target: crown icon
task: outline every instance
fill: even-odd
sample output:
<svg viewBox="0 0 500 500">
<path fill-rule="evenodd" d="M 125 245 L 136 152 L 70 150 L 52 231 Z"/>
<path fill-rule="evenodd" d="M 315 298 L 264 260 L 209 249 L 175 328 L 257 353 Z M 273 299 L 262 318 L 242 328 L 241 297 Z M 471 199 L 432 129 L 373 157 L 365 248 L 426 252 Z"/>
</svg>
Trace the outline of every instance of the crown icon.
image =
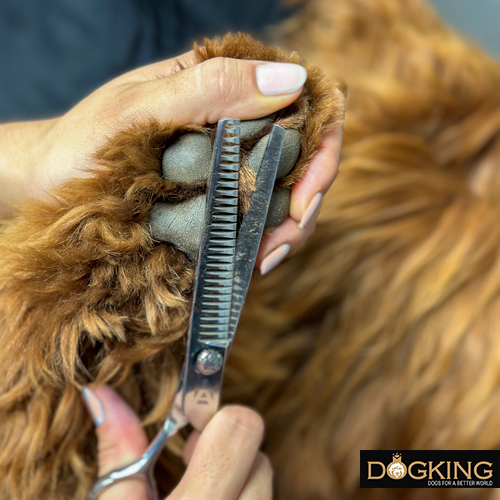
<svg viewBox="0 0 500 500">
<path fill-rule="evenodd" d="M 401 461 L 402 455 L 400 452 L 392 453 L 393 457 L 393 461 L 387 466 L 387 473 L 390 478 L 397 480 L 401 479 L 406 476 L 407 470 L 406 465 Z"/>
</svg>

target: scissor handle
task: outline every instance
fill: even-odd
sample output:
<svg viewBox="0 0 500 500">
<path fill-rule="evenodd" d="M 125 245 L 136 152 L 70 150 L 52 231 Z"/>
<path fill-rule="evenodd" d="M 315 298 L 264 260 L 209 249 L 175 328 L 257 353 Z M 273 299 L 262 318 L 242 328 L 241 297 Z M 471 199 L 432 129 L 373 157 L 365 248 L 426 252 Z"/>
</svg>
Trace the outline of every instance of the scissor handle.
<svg viewBox="0 0 500 500">
<path fill-rule="evenodd" d="M 144 454 L 135 462 L 119 469 L 114 470 L 107 474 L 98 478 L 93 485 L 87 497 L 87 500 L 96 500 L 102 492 L 115 483 L 128 479 L 135 478 L 144 480 L 147 492 L 147 500 L 158 500 L 158 494 L 154 477 L 154 467 L 157 460 L 164 448 L 165 442 L 182 428 L 187 425 L 188 421 L 182 411 L 182 391 L 185 366 L 183 366 L 177 390 L 172 405 L 170 412 L 162 427 L 148 447 Z"/>
<path fill-rule="evenodd" d="M 147 500 L 158 500 L 158 496 L 155 479 L 153 474 L 154 466 L 154 461 L 148 462 L 143 456 L 140 460 L 132 464 L 121 469 L 118 469 L 97 479 L 97 480 L 93 485 L 87 497 L 88 500 L 95 500 L 110 486 L 118 482 L 134 478 L 143 480 L 146 487 L 147 496 Z M 147 464 L 142 468 L 142 463 Z"/>
<path fill-rule="evenodd" d="M 157 459 L 163 450 L 166 440 L 177 433 L 179 429 L 185 425 L 185 422 L 176 421 L 173 417 L 169 415 L 162 428 L 153 440 L 144 454 L 135 462 L 120 469 L 117 469 L 103 476 L 99 477 L 93 485 L 88 495 L 87 500 L 96 500 L 100 494 L 113 484 L 125 480 L 133 478 L 142 479 L 146 485 L 147 493 L 147 500 L 158 500 L 158 494 L 154 477 L 154 467 Z"/>
</svg>

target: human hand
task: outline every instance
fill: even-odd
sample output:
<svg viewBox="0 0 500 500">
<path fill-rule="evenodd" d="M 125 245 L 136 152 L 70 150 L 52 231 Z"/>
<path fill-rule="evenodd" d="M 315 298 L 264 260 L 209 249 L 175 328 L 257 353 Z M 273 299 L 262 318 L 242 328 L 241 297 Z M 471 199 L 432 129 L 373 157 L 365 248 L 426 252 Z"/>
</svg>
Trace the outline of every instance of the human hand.
<svg viewBox="0 0 500 500">
<path fill-rule="evenodd" d="M 169 496 L 168 500 L 187 500 L 191 499 L 216 500 L 263 500 L 272 498 L 272 470 L 269 460 L 259 449 L 264 431 L 264 425 L 261 417 L 251 409 L 240 406 L 229 406 L 222 409 L 215 415 L 201 434 L 196 431 L 192 432 L 185 447 L 183 458 L 187 466 L 187 470 L 179 484 Z M 140 457 L 147 447 L 147 438 L 135 413 L 113 390 L 106 386 L 84 389 L 84 397 L 91 414 L 97 426 L 99 476 L 118 468 L 127 465 Z M 99 500 L 147 500 L 146 488 L 140 479 L 130 479 L 111 486 L 100 495 Z"/>
<path fill-rule="evenodd" d="M 6 134 L 9 138 L 8 144 L 4 143 L 6 125 L 0 127 L 0 150 L 6 152 L 0 159 L 0 174 L 11 168 L 11 161 L 5 161 L 5 155 L 14 148 L 17 164 L 25 164 L 25 174 L 17 177 L 23 179 L 23 193 L 16 192 L 18 199 L 23 196 L 43 197 L 50 188 L 74 177 L 86 176 L 93 163 L 94 154 L 111 137 L 134 122 L 152 120 L 175 125 L 215 123 L 224 116 L 248 120 L 263 117 L 289 105 L 300 96 L 306 73 L 300 65 L 220 58 L 213 58 L 179 72 L 178 65 L 189 66 L 193 63 L 193 52 L 179 57 L 134 70 L 106 84 L 82 101 L 65 115 L 50 121 L 30 123 L 28 129 L 31 136 L 36 138 L 25 152 L 23 162 L 20 151 L 26 147 L 26 138 L 16 143 L 16 137 L 24 135 L 17 124 L 16 133 Z M 289 216 L 278 228 L 263 238 L 257 261 L 263 275 L 271 269 L 291 251 L 297 248 L 313 231 L 323 196 L 333 181 L 337 171 L 342 138 L 342 128 L 337 128 L 325 136 L 318 152 L 301 181 L 294 186 L 291 193 Z M 6 188 L 2 196 L 7 197 L 17 191 Z"/>
</svg>

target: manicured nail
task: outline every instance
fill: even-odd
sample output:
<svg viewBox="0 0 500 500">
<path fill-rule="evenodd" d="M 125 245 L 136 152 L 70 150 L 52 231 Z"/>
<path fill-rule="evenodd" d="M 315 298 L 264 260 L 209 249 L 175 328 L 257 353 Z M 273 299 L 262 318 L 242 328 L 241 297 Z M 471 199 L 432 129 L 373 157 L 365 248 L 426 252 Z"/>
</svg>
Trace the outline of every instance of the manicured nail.
<svg viewBox="0 0 500 500">
<path fill-rule="evenodd" d="M 82 395 L 85 403 L 96 426 L 100 426 L 104 421 L 105 416 L 103 407 L 101 403 L 97 397 L 94 392 L 87 388 L 82 388 Z"/>
<path fill-rule="evenodd" d="M 256 66 L 256 75 L 257 85 L 261 93 L 265 95 L 271 95 L 291 93 L 295 92 L 303 86 L 307 78 L 307 72 L 305 68 L 297 64 L 285 63 L 267 63 Z"/>
<path fill-rule="evenodd" d="M 318 213 L 323 197 L 322 193 L 318 192 L 311 200 L 303 215 L 300 223 L 298 228 L 304 229 L 310 220 Z"/>
<path fill-rule="evenodd" d="M 266 274 L 278 265 L 286 256 L 290 250 L 290 244 L 283 244 L 271 252 L 262 262 L 260 267 L 260 271 L 262 275 Z"/>
</svg>

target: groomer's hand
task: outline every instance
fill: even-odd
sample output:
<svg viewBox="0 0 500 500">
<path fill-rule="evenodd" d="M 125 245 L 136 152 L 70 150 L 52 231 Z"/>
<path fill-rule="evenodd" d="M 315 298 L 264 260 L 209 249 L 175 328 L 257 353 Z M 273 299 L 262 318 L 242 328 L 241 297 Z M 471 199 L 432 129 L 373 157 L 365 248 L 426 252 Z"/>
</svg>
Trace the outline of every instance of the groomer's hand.
<svg viewBox="0 0 500 500">
<path fill-rule="evenodd" d="M 272 471 L 269 460 L 259 450 L 264 430 L 263 420 L 258 414 L 248 408 L 240 406 L 229 406 L 222 409 L 215 415 L 201 434 L 193 431 L 186 445 L 184 452 L 184 460 L 187 465 L 187 469 L 181 481 L 167 500 L 272 500 Z M 147 439 L 137 417 L 130 407 L 108 386 L 84 390 L 84 397 L 95 422 L 98 439 L 99 454 L 98 458 L 99 476 L 118 468 L 127 465 L 140 457 L 147 447 Z M 100 500 L 147 500 L 145 488 L 141 480 L 131 479 L 112 486 L 99 497 Z"/>
<path fill-rule="evenodd" d="M 134 70 L 104 85 L 82 101 L 62 117 L 45 121 L 0 125 L 0 204 L 5 209 L 9 202 L 18 202 L 27 196 L 43 197 L 51 187 L 73 177 L 85 176 L 96 152 L 113 135 L 134 122 L 155 119 L 161 122 L 179 125 L 216 123 L 221 117 L 231 117 L 246 120 L 263 117 L 291 104 L 300 94 L 307 75 L 304 68 L 294 64 L 272 63 L 224 58 L 214 58 L 178 72 L 179 63 L 186 67 L 192 64 L 193 52 L 182 56 Z M 320 149 L 302 180 L 292 189 L 290 215 L 282 225 L 263 239 L 257 262 L 264 274 L 275 266 L 285 255 L 299 246 L 313 231 L 323 196 L 333 182 L 337 171 L 342 139 L 342 129 L 338 128 L 325 136 Z"/>
</svg>

